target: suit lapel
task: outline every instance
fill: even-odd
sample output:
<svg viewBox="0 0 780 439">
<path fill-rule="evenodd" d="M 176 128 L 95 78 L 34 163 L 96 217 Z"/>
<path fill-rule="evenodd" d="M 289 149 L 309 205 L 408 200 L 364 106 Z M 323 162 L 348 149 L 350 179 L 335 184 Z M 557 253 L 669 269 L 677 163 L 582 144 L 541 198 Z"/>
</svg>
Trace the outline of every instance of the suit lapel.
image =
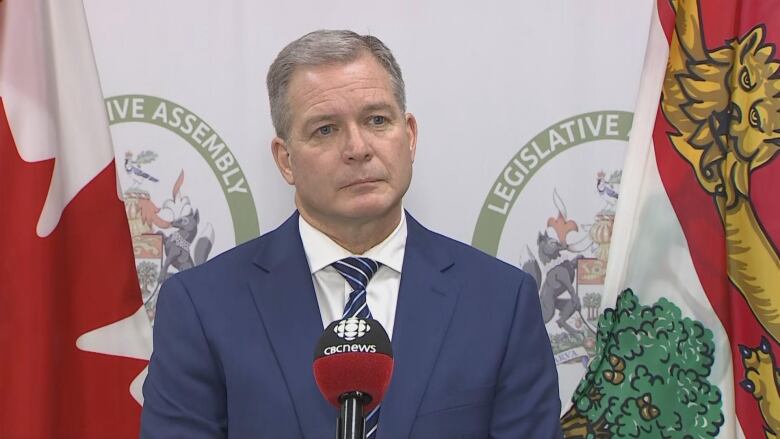
<svg viewBox="0 0 780 439">
<path fill-rule="evenodd" d="M 310 272 L 298 229 L 298 213 L 292 216 L 275 231 L 270 234 L 253 261 L 259 268 L 258 273 L 250 282 L 251 291 L 292 399 L 303 435 L 307 438 L 318 438 L 329 435 L 335 428 L 338 412 L 324 400 L 315 383 L 312 370 L 313 355 L 317 341 L 323 332 L 322 323 Z"/>
<path fill-rule="evenodd" d="M 457 299 L 457 288 L 454 281 L 444 272 L 453 265 L 453 257 L 435 241 L 432 233 L 424 228 L 407 214 L 408 232 L 393 334 L 394 369 L 391 383 L 382 406 L 378 434 L 378 438 L 405 438 L 409 435 L 428 382 L 450 323 Z"/>
</svg>

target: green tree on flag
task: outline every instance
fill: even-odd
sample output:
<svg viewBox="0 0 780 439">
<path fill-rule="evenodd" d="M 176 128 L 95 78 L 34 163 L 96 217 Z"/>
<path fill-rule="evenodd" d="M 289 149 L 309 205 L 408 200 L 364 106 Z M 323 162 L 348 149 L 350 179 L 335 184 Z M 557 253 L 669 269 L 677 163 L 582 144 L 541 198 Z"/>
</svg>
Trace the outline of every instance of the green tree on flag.
<svg viewBox="0 0 780 439">
<path fill-rule="evenodd" d="M 650 306 L 643 306 L 631 290 L 625 290 L 619 297 L 615 308 L 606 310 L 599 320 L 596 355 L 590 364 L 586 376 L 573 396 L 574 403 L 562 420 L 566 438 L 648 437 L 670 438 L 708 438 L 716 436 L 723 422 L 721 392 L 708 381 L 713 363 L 713 334 L 699 322 L 682 316 L 679 308 L 665 298 Z"/>
</svg>

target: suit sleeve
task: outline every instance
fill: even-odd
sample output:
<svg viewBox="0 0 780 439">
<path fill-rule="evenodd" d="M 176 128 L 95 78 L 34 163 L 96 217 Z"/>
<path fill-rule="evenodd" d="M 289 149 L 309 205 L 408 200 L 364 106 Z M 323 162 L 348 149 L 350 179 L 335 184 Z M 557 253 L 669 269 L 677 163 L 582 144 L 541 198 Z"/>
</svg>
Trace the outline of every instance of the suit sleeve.
<svg viewBox="0 0 780 439">
<path fill-rule="evenodd" d="M 523 438 L 546 439 L 557 439 L 563 437 L 559 419 L 561 409 L 558 389 L 557 372 L 548 336 L 541 315 L 540 305 L 535 284 L 529 275 L 525 274 L 518 291 L 514 317 L 505 354 L 499 373 L 499 380 L 494 401 L 494 408 L 491 423 L 491 438 L 496 439 Z"/>
<path fill-rule="evenodd" d="M 153 336 L 154 349 L 150 361 L 148 375 L 143 386 L 144 402 L 141 420 L 141 439 L 153 439 L 158 438 L 177 439 L 223 438 L 227 436 L 225 387 L 222 372 L 211 350 L 196 309 L 186 288 L 178 276 L 173 276 L 162 286 L 159 296 Z"/>
</svg>

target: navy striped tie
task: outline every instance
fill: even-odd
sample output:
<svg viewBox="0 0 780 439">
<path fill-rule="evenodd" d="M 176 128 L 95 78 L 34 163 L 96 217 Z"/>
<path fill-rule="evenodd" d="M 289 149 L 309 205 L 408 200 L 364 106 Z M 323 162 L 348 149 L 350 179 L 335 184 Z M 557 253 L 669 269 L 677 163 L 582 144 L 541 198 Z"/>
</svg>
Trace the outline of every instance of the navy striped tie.
<svg viewBox="0 0 780 439">
<path fill-rule="evenodd" d="M 356 317 L 364 319 L 373 317 L 371 313 L 366 300 L 367 293 L 366 288 L 370 280 L 378 270 L 381 264 L 369 258 L 355 257 L 348 257 L 331 264 L 344 278 L 349 284 L 353 290 L 350 294 L 343 313 L 343 318 Z M 380 406 L 378 406 L 366 415 L 365 422 L 366 439 L 375 439 L 378 425 Z"/>
</svg>

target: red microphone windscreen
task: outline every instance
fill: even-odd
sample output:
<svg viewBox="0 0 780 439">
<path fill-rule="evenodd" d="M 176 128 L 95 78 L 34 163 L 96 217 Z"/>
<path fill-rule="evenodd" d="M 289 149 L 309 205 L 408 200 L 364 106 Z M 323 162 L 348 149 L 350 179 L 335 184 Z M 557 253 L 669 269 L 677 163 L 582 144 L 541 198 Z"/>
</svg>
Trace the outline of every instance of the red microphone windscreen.
<svg viewBox="0 0 780 439">
<path fill-rule="evenodd" d="M 339 397 L 344 393 L 357 390 L 370 395 L 372 399 L 364 408 L 365 412 L 369 412 L 381 402 L 388 387 L 393 369 L 393 360 L 390 356 L 379 353 L 365 353 L 361 352 L 336 354 L 316 359 L 313 366 L 315 379 L 321 392 L 326 399 L 336 407 L 340 406 Z"/>
<path fill-rule="evenodd" d="M 335 321 L 328 326 L 319 340 L 314 357 L 313 369 L 315 380 L 323 396 L 336 407 L 340 407 L 339 397 L 347 392 L 359 391 L 369 395 L 372 399 L 363 407 L 366 413 L 376 407 L 381 401 L 389 385 L 393 369 L 392 347 L 388 336 L 381 324 L 374 319 L 360 319 L 355 317 Z"/>
</svg>

